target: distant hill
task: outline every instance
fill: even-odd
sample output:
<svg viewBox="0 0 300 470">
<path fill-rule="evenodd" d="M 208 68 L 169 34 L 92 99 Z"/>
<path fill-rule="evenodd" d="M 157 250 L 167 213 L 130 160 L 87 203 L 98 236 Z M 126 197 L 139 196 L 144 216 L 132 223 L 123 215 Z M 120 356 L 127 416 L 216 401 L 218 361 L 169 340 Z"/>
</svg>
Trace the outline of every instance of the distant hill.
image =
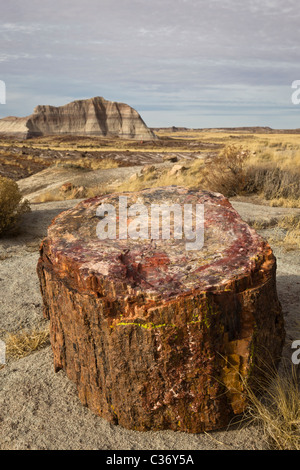
<svg viewBox="0 0 300 470">
<path fill-rule="evenodd" d="M 96 97 L 86 100 L 78 100 L 70 103 L 63 106 L 57 107 L 47 105 L 37 106 L 32 115 L 25 117 L 7 117 L 0 120 L 0 134 L 5 135 L 10 135 L 24 139 L 37 136 L 66 134 L 71 135 L 102 136 L 114 136 L 122 138 L 145 140 L 153 140 L 157 138 L 152 130 L 148 128 L 137 111 L 127 104 L 108 101 L 101 97 Z"/>
<path fill-rule="evenodd" d="M 300 128 L 296 129 L 273 129 L 267 126 L 239 127 L 217 128 L 195 128 L 179 127 L 173 126 L 171 127 L 163 127 L 151 128 L 152 131 L 156 132 L 160 131 L 173 132 L 189 131 L 206 132 L 210 131 L 213 132 L 221 132 L 252 133 L 281 134 L 279 133 L 288 134 L 300 134 Z"/>
</svg>

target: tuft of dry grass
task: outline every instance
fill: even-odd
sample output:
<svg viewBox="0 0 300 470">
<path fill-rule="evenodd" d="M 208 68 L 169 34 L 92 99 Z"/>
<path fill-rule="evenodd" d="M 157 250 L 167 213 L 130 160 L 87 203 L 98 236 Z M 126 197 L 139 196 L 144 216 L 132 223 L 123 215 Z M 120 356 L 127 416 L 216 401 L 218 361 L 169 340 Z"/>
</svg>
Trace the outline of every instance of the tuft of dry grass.
<svg viewBox="0 0 300 470">
<path fill-rule="evenodd" d="M 276 218 L 271 217 L 270 219 L 266 220 L 267 219 L 262 219 L 252 220 L 248 221 L 248 225 L 249 225 L 256 230 L 265 230 L 265 229 L 274 227 L 278 225 L 278 222 Z"/>
<path fill-rule="evenodd" d="M 19 332 L 15 333 L 9 333 L 5 339 L 6 347 L 6 355 L 11 358 L 18 359 L 27 356 L 33 352 L 40 349 L 48 344 L 49 344 L 49 326 L 42 330 L 36 328 L 32 330 L 23 330 Z"/>
<path fill-rule="evenodd" d="M 279 221 L 278 226 L 283 229 L 286 230 L 286 234 L 284 239 L 284 243 L 287 244 L 294 246 L 297 248 L 300 248 L 300 215 L 291 215 L 283 218 Z"/>
<path fill-rule="evenodd" d="M 281 374 L 271 369 L 264 383 L 258 383 L 261 395 L 246 385 L 247 394 L 249 399 L 249 404 L 245 416 L 250 419 L 252 423 L 256 424 L 260 429 L 268 447 L 275 450 L 300 450 L 300 392 L 297 374 L 295 367 L 289 368 L 285 367 Z"/>
<path fill-rule="evenodd" d="M 68 197 L 67 197 L 61 193 L 57 189 L 56 191 L 52 190 L 53 191 L 46 191 L 38 196 L 35 197 L 32 202 L 35 203 L 44 203 L 49 202 L 60 201 L 65 200 L 69 198 L 69 194 Z M 75 199 L 72 197 L 70 197 L 70 199 Z"/>
<path fill-rule="evenodd" d="M 296 208 L 300 208 L 300 199 L 286 198 L 280 197 L 282 198 L 275 198 L 270 200 L 269 203 L 271 207 L 277 207 Z"/>
<path fill-rule="evenodd" d="M 60 167 L 67 168 L 72 168 L 88 170 L 94 170 L 105 169 L 118 168 L 121 164 L 115 160 L 111 158 L 100 159 L 95 157 L 92 158 L 82 158 L 74 160 L 75 159 L 57 159 L 55 165 Z"/>
<path fill-rule="evenodd" d="M 33 203 L 42 203 L 58 201 L 80 199 L 80 198 L 77 193 L 77 188 L 75 188 L 67 193 L 63 193 L 59 191 L 59 188 L 57 188 L 53 190 L 46 191 L 39 195 L 34 198 Z"/>
</svg>

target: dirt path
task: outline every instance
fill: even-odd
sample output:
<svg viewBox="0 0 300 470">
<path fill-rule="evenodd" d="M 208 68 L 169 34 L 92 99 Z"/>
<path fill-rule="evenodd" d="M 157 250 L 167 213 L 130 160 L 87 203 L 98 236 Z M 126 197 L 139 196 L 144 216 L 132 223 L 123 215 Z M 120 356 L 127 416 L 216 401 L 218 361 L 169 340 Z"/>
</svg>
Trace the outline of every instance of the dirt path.
<svg viewBox="0 0 300 470">
<path fill-rule="evenodd" d="M 18 182 L 19 187 L 23 195 L 31 202 L 45 193 L 57 190 L 66 182 L 70 182 L 76 186 L 83 186 L 89 188 L 96 186 L 100 188 L 114 183 L 119 184 L 141 170 L 143 166 L 138 166 L 134 167 L 123 167 L 108 169 L 103 169 L 91 171 L 85 171 L 81 169 L 58 167 L 51 167 Z"/>
</svg>

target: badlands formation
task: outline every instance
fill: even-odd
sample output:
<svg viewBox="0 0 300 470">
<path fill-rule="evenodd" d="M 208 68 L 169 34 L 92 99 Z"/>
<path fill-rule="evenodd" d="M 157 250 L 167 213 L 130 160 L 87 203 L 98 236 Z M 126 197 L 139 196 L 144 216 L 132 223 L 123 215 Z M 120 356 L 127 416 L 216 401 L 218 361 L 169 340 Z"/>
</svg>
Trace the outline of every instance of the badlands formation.
<svg viewBox="0 0 300 470">
<path fill-rule="evenodd" d="M 95 97 L 87 100 L 78 100 L 63 106 L 57 107 L 47 105 L 37 106 L 31 115 L 23 118 L 15 117 L 7 117 L 0 120 L 0 135 L 11 135 L 23 139 L 39 136 L 48 135 L 60 135 L 64 134 L 71 135 L 100 136 L 115 136 L 123 138 L 142 140 L 152 140 L 157 139 L 155 135 L 146 125 L 137 111 L 127 104 L 108 101 L 101 97 Z"/>
</svg>

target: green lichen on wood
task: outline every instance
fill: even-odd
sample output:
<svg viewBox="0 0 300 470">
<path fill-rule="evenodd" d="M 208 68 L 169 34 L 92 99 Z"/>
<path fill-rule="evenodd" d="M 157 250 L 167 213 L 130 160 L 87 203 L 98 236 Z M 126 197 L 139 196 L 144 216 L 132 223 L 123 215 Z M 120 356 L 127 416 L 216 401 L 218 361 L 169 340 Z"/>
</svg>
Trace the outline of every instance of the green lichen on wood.
<svg viewBox="0 0 300 470">
<path fill-rule="evenodd" d="M 172 324 L 163 324 L 145 323 L 127 322 L 120 322 L 115 325 L 116 326 L 128 326 L 132 325 L 137 326 L 142 328 L 151 330 L 152 329 L 167 327 L 175 327 L 176 329 L 176 325 Z"/>
<path fill-rule="evenodd" d="M 216 315 L 220 312 L 214 310 L 213 306 L 209 302 L 209 301 L 205 296 L 205 304 L 201 305 L 193 310 L 192 319 L 191 321 L 186 322 L 186 325 L 197 324 L 205 324 L 206 328 L 210 328 L 211 324 L 210 320 L 212 316 Z M 111 326 L 113 328 L 119 326 L 137 326 L 144 329 L 149 330 L 161 328 L 178 328 L 178 326 L 172 323 L 164 323 L 156 324 L 152 322 L 142 323 L 121 321 Z M 124 317 L 120 314 L 120 318 Z"/>
<path fill-rule="evenodd" d="M 186 326 L 191 325 L 199 324 L 200 328 L 203 324 L 208 329 L 210 328 L 212 323 L 211 319 L 220 313 L 211 302 L 209 296 L 204 292 L 200 297 L 196 297 L 192 303 L 182 305 L 177 315 L 182 313 L 182 315 L 187 317 L 185 324 Z M 123 314 L 121 314 L 118 322 L 111 324 L 110 328 L 113 329 L 119 326 L 134 326 L 142 328 L 146 330 L 150 330 L 162 328 L 178 328 L 184 326 L 183 324 L 178 325 L 171 323 L 164 323 L 163 320 L 164 315 L 163 311 L 157 312 L 162 321 L 161 323 L 147 322 L 127 321 Z M 152 315 L 153 311 L 151 311 Z"/>
</svg>

